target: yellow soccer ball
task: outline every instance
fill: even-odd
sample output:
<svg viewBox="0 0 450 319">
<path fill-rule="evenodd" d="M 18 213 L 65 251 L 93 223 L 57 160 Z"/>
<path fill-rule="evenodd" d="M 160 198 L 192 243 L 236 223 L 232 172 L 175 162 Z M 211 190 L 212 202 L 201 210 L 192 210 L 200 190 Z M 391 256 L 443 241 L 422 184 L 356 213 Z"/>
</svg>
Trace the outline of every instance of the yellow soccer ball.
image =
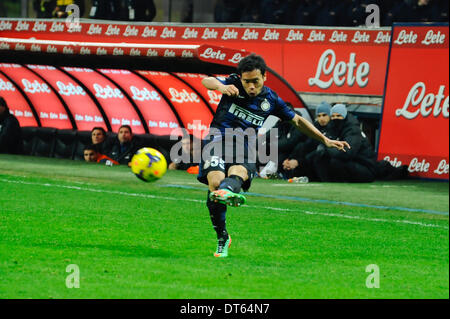
<svg viewBox="0 0 450 319">
<path fill-rule="evenodd" d="M 155 149 L 147 147 L 139 149 L 131 160 L 131 169 L 134 174 L 140 179 L 146 182 L 152 182 L 157 180 L 163 177 L 167 170 L 167 162 L 165 158 L 162 153 Z"/>
</svg>

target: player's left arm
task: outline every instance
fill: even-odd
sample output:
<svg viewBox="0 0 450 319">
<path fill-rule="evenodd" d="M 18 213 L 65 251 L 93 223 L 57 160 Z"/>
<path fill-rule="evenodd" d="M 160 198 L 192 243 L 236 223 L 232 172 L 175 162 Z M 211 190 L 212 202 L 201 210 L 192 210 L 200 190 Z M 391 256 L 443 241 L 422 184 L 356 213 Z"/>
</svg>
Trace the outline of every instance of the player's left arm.
<svg viewBox="0 0 450 319">
<path fill-rule="evenodd" d="M 325 145 L 325 146 L 335 148 L 341 151 L 346 151 L 345 148 L 350 149 L 350 145 L 346 141 L 342 141 L 332 140 L 328 138 L 319 131 L 315 126 L 305 119 L 296 113 L 291 122 L 296 126 L 298 130 L 310 137 L 317 140 Z"/>
</svg>

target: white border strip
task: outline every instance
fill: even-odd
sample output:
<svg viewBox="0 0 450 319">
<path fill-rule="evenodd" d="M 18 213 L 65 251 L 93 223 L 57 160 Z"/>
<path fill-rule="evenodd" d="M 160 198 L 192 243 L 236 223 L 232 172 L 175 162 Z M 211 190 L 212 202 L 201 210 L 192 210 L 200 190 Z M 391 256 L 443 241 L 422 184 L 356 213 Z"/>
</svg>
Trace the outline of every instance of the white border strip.
<svg viewBox="0 0 450 319">
<path fill-rule="evenodd" d="M 12 43 L 15 44 L 19 43 L 24 44 L 40 44 L 45 45 L 82 46 L 113 47 L 111 48 L 118 47 L 145 48 L 166 49 L 198 49 L 201 45 L 186 45 L 164 44 L 153 44 L 131 43 L 123 43 L 89 42 L 60 41 L 58 40 L 39 40 L 31 38 L 32 39 L 8 38 L 0 38 L 0 42 Z"/>
</svg>

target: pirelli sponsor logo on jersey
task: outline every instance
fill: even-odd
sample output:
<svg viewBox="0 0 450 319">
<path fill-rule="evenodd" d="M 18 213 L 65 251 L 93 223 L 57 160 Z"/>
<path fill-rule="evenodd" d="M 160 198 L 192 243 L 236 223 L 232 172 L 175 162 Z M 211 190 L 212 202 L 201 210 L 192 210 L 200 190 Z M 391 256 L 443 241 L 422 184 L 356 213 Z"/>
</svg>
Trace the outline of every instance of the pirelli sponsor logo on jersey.
<svg viewBox="0 0 450 319">
<path fill-rule="evenodd" d="M 246 121 L 258 126 L 262 126 L 264 122 L 264 118 L 260 116 L 256 115 L 245 109 L 233 103 L 230 108 L 229 111 L 231 113 L 235 116 Z"/>
</svg>

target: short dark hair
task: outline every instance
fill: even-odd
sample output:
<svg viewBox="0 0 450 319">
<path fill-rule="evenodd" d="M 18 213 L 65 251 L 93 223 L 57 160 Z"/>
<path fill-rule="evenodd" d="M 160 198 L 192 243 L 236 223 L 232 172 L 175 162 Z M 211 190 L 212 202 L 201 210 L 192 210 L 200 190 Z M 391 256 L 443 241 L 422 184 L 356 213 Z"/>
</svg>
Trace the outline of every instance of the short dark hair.
<svg viewBox="0 0 450 319">
<path fill-rule="evenodd" d="M 83 152 L 87 150 L 93 150 L 97 153 L 99 153 L 99 150 L 97 145 L 93 144 L 87 144 L 84 148 Z"/>
<path fill-rule="evenodd" d="M 8 108 L 8 106 L 5 99 L 4 98 L 0 96 L 0 106 L 4 106 L 4 107 Z"/>
<path fill-rule="evenodd" d="M 261 56 L 254 54 L 249 54 L 251 55 L 247 56 L 240 61 L 237 68 L 239 75 L 241 75 L 245 72 L 250 72 L 256 69 L 260 70 L 262 75 L 266 75 L 265 74 L 267 67 L 267 66 L 264 60 Z"/>
<path fill-rule="evenodd" d="M 129 130 L 132 135 L 132 130 L 130 125 L 123 125 L 119 127 L 119 132 L 121 128 L 125 128 L 129 129 Z"/>
<path fill-rule="evenodd" d="M 91 133 L 95 131 L 95 130 L 99 130 L 102 131 L 105 136 L 106 136 L 106 130 L 102 127 L 94 127 L 93 129 L 92 127 Z"/>
</svg>

